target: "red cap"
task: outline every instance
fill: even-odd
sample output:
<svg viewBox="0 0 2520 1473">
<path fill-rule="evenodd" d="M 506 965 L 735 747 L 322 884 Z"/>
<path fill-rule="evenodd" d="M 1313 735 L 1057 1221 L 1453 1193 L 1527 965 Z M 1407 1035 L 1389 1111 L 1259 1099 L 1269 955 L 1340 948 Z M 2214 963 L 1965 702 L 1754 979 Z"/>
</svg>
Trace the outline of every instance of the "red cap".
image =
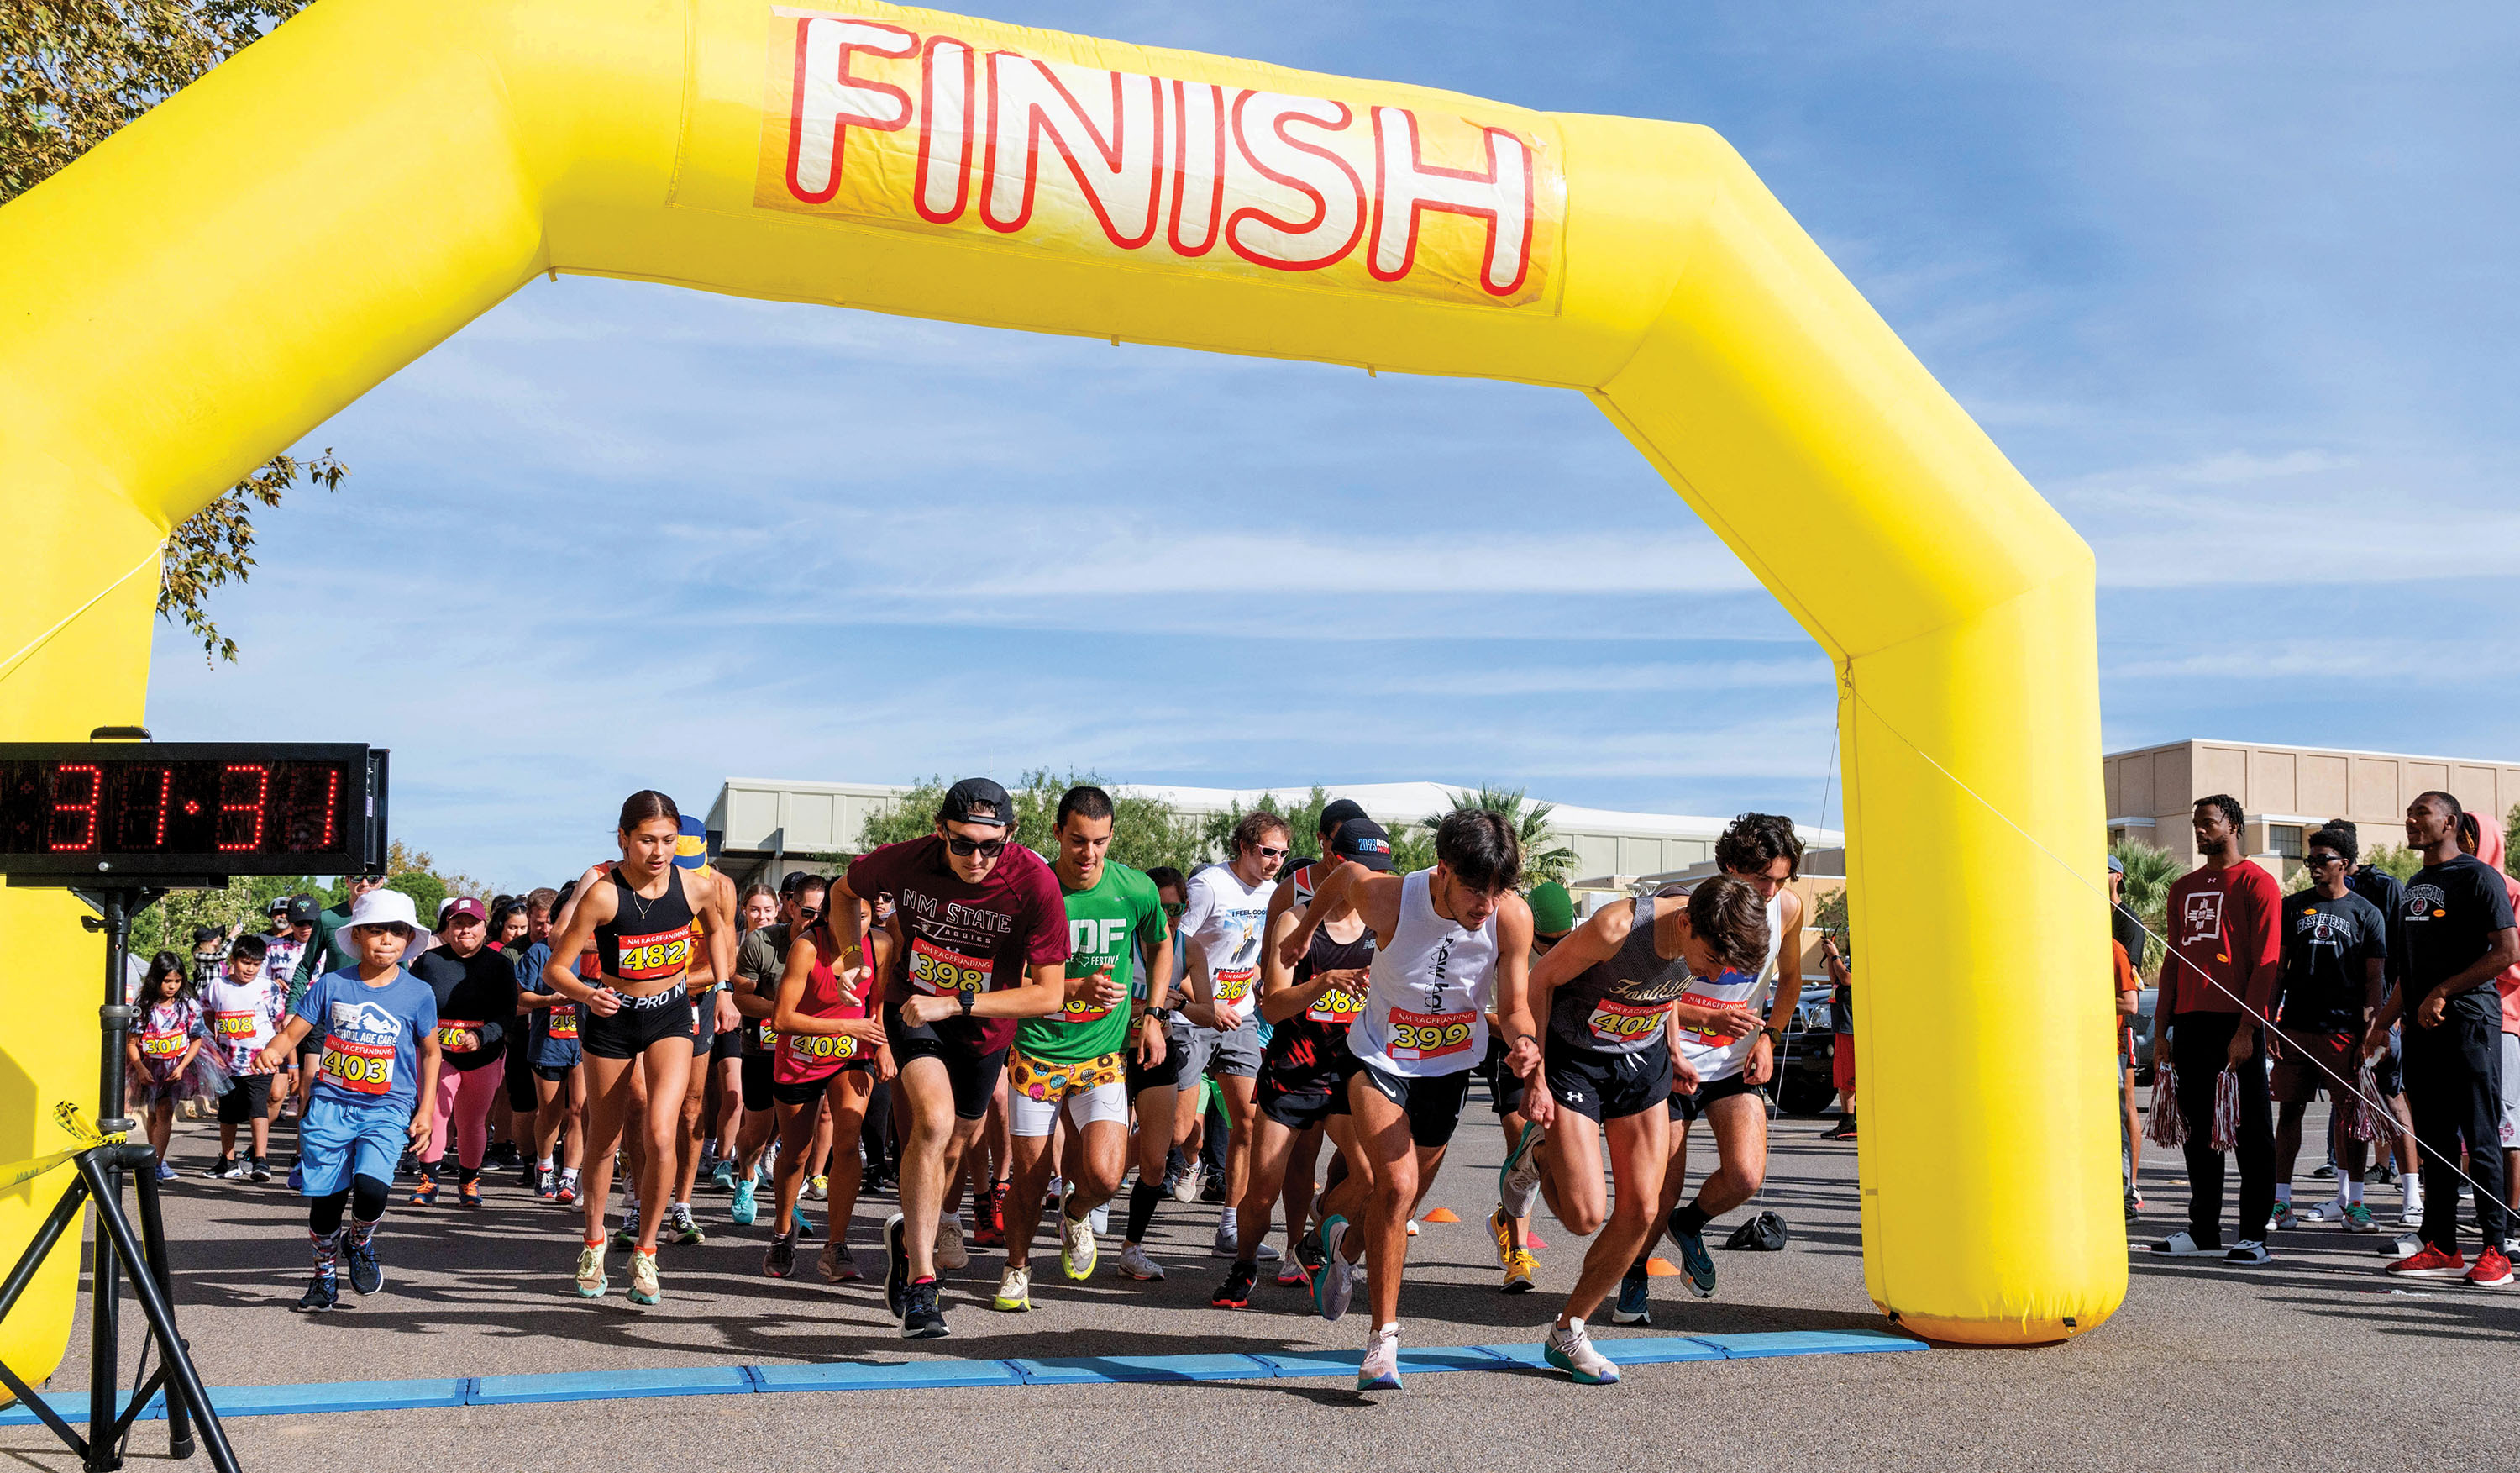
<svg viewBox="0 0 2520 1473">
<path fill-rule="evenodd" d="M 439 924 L 441 929 L 451 924 L 460 917 L 469 917 L 486 923 L 486 912 L 482 903 L 477 898 L 458 898 L 448 905 L 440 917 Z"/>
</svg>

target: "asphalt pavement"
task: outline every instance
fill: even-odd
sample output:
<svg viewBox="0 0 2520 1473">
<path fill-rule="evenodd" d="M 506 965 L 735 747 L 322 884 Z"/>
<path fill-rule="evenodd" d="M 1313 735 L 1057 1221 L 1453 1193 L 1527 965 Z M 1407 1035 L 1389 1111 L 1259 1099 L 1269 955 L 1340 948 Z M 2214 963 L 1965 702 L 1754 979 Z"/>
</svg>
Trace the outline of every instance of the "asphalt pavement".
<svg viewBox="0 0 2520 1473">
<path fill-rule="evenodd" d="M 1404 1392 L 1363 1397 L 1332 1380 L 783 1394 L 233 1418 L 227 1426 L 247 1468 L 373 1469 L 389 1457 L 489 1469 L 599 1470 L 815 1462 L 947 1469 L 1182 1469 L 1189 1466 L 1657 1469 L 1702 1462 L 1730 1468 L 2461 1468 L 2520 1466 L 2520 1296 L 2449 1282 L 2387 1284 L 2373 1240 L 2327 1228 L 2279 1234 L 2268 1267 L 2148 1261 L 2139 1246 L 2184 1218 L 2176 1165 L 2154 1162 L 2127 1306 L 2103 1327 L 2063 1346 L 1643 1365 L 1606 1389 L 1510 1369 L 1412 1376 Z M 759 1273 L 765 1230 L 728 1222 L 725 1196 L 703 1187 L 697 1204 L 709 1243 L 662 1250 L 666 1302 L 641 1309 L 572 1293 L 576 1219 L 495 1175 L 484 1209 L 393 1207 L 382 1229 L 387 1286 L 325 1317 L 289 1312 L 307 1273 L 302 1205 L 283 1187 L 202 1180 L 214 1128 L 179 1124 L 168 1220 L 183 1327 L 209 1384 L 238 1385 L 842 1359 L 1357 1350 L 1365 1316 L 1325 1324 L 1302 1290 L 1263 1281 L 1241 1312 L 1207 1307 L 1226 1261 L 1208 1254 L 1217 1207 L 1164 1203 L 1148 1242 L 1169 1279 L 1139 1285 L 1115 1276 L 1116 1232 L 1094 1280 L 1067 1283 L 1048 1241 L 1035 1255 L 1034 1312 L 1005 1316 L 988 1309 L 999 1260 L 983 1251 L 948 1286 L 952 1339 L 911 1345 L 883 1315 L 878 1281 L 837 1287 Z M 1883 1329 L 1863 1289 L 1852 1146 L 1818 1139 L 1826 1121 L 1781 1118 L 1766 1203 L 1793 1225 L 1783 1253 L 1718 1252 L 1719 1294 L 1694 1302 L 1669 1277 L 1654 1281 L 1655 1332 Z M 1542 1216 L 1540 1291 L 1503 1296 L 1484 1225 L 1504 1142 L 1476 1095 L 1431 1202 L 1460 1216 L 1416 1239 L 1403 1313 L 1405 1344 L 1426 1348 L 1540 1339 L 1572 1276 L 1583 1243 Z M 75 1466 L 39 1427 L 0 1428 L 0 1458 L 29 1469 Z M 866 1266 L 889 1194 L 860 1204 L 852 1236 Z M 130 1443 L 135 1467 L 164 1459 L 163 1423 L 142 1423 Z M 84 1386 L 84 1356 L 74 1351 L 47 1388 Z M 2374 1189 L 2384 1221 L 2395 1222 L 2395 1189 Z"/>
</svg>

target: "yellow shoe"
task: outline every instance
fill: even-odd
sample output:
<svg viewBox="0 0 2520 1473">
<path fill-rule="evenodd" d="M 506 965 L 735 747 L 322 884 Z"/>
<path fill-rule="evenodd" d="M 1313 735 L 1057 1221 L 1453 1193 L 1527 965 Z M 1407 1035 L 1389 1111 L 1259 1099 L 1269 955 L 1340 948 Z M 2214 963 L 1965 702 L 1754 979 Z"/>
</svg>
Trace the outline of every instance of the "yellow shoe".
<svg viewBox="0 0 2520 1473">
<path fill-rule="evenodd" d="M 1536 1258 L 1529 1250 L 1514 1250 L 1506 1266 L 1502 1293 L 1516 1294 L 1527 1292 L 1535 1287 L 1535 1275 L 1539 1266 Z"/>
<path fill-rule="evenodd" d="M 651 1252 L 642 1252 L 634 1250 L 630 1258 L 630 1283 L 627 1296 L 632 1304 L 651 1306 L 660 1302 L 661 1290 L 654 1255 Z"/>
<path fill-rule="evenodd" d="M 576 1268 L 575 1285 L 580 1296 L 591 1299 L 602 1297 L 607 1291 L 608 1282 L 604 1264 L 604 1250 L 599 1247 L 583 1247 Z"/>
<path fill-rule="evenodd" d="M 1489 1223 L 1492 1239 L 1495 1245 L 1499 1267 L 1510 1267 L 1514 1252 L 1511 1222 L 1501 1206 L 1492 1214 Z"/>
</svg>

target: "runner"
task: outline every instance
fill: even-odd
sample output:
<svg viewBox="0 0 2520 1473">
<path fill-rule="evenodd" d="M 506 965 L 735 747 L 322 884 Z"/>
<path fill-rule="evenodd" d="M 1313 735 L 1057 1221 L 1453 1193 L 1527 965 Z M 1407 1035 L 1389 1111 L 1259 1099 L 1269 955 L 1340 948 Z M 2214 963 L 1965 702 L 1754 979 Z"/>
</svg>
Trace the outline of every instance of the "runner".
<svg viewBox="0 0 2520 1473">
<path fill-rule="evenodd" d="M 201 1002 L 188 991 L 182 961 L 174 952 L 159 950 L 151 961 L 132 1004 L 141 1014 L 126 1037 L 127 1093 L 130 1105 L 141 1120 L 156 1160 L 157 1180 L 175 1180 L 178 1174 L 165 1162 L 177 1101 L 198 1093 L 224 1094 L 226 1087 L 225 1062 L 211 1037 Z"/>
<path fill-rule="evenodd" d="M 1237 1244 L 1246 1246 L 1210 1301 L 1214 1307 L 1238 1309 L 1247 1306 L 1273 1206 L 1282 1195 L 1288 1247 L 1282 1261 L 1281 1283 L 1303 1284 L 1308 1276 L 1299 1253 L 1313 1209 L 1315 1161 L 1325 1133 L 1342 1156 L 1357 1150 L 1344 1083 L 1351 1063 L 1346 1035 L 1364 1007 L 1375 941 L 1350 900 L 1319 922 L 1301 959 L 1289 968 L 1278 949 L 1319 898 L 1311 894 L 1288 909 L 1278 909 L 1271 922 L 1271 945 L 1264 948 L 1259 1013 L 1274 1029 L 1266 1047 L 1256 1099 L 1257 1124 L 1248 1177 L 1238 1210 Z M 1344 821 L 1325 845 L 1330 862 L 1352 861 L 1371 873 L 1387 872 L 1393 863 L 1387 833 L 1368 818 Z"/>
<path fill-rule="evenodd" d="M 287 1065 L 303 1036 L 319 1035 L 320 1069 L 306 1109 L 295 1185 L 310 1202 L 308 1223 L 315 1274 L 294 1308 L 304 1313 L 330 1311 L 338 1304 L 337 1266 L 346 1247 L 351 1288 L 362 1296 L 381 1290 L 384 1277 L 374 1235 L 385 1209 L 397 1159 L 405 1147 L 427 1148 L 433 1119 L 416 1103 L 435 1090 L 439 1060 L 433 992 L 400 965 L 405 949 L 422 936 L 410 898 L 396 891 L 376 889 L 359 896 L 341 929 L 360 955 L 353 966 L 323 974 L 272 1041 L 252 1057 L 251 1067 L 266 1073 Z M 341 1220 L 345 1204 L 352 1215 L 346 1231 Z"/>
<path fill-rule="evenodd" d="M 704 1117 L 710 1062 L 721 1028 L 734 1029 L 742 1023 L 729 996 L 729 972 L 717 969 L 706 937 L 712 922 L 708 913 L 694 918 L 693 935 L 699 945 L 693 959 L 690 983 L 693 992 L 693 1059 L 682 1093 L 671 1178 L 672 1198 L 659 1233 L 682 1246 L 698 1246 L 706 1240 L 693 1214 L 691 1200 L 701 1166 L 705 1128 Z M 732 884 L 707 863 L 705 824 L 696 815 L 684 815 L 674 860 L 676 866 L 707 880 L 726 896 L 725 913 L 731 930 L 735 911 Z"/>
<path fill-rule="evenodd" d="M 414 1207 L 433 1205 L 439 1191 L 439 1167 L 451 1139 L 461 1168 L 457 1196 L 464 1207 L 483 1206 L 480 1172 L 486 1147 L 490 1107 L 504 1085 L 508 1031 L 515 1027 L 519 990 L 513 961 L 487 947 L 486 912 L 477 898 L 456 898 L 441 924 L 442 944 L 412 960 L 409 971 L 430 989 L 436 1001 L 441 1065 L 434 1093 L 422 1098 L 433 1116 L 428 1147 L 420 1153 L 420 1183 L 410 1199 Z"/>
<path fill-rule="evenodd" d="M 1431 1184 L 1457 1125 L 1473 1068 L 1483 1056 L 1490 999 L 1508 1032 L 1508 1064 L 1528 1081 L 1541 1065 L 1524 988 L 1532 937 L 1530 909 L 1512 891 L 1520 872 L 1519 843 L 1505 816 L 1481 808 L 1447 813 L 1435 832 L 1435 868 L 1404 876 L 1344 862 L 1322 882 L 1304 915 L 1281 944 L 1281 957 L 1289 967 L 1303 958 L 1318 928 L 1351 903 L 1377 939 L 1366 1005 L 1350 1028 L 1348 1095 L 1357 1148 L 1348 1158 L 1354 1183 L 1369 1194 L 1362 1237 L 1369 1264 L 1372 1329 L 1357 1380 L 1360 1391 L 1399 1388 L 1398 1310 L 1409 1218 L 1423 1186 Z M 1327 1319 L 1340 1317 L 1352 1287 L 1354 1251 L 1347 1217 L 1326 1202 L 1320 1239 L 1325 1258 L 1314 1282 L 1316 1306 Z"/>
<path fill-rule="evenodd" d="M 1213 1031 L 1206 1040 L 1230 1127 L 1224 1152 L 1224 1201 L 1211 1251 L 1217 1256 L 1239 1257 L 1235 1203 L 1240 1200 L 1247 1176 L 1261 1045 L 1252 996 L 1274 880 L 1288 853 L 1290 831 L 1281 816 L 1261 809 L 1243 816 L 1231 834 L 1229 862 L 1204 866 L 1190 876 L 1186 908 L 1180 924 L 1188 947 L 1183 965 L 1188 996 L 1183 1012 L 1194 1023 Z"/>
<path fill-rule="evenodd" d="M 652 1204 L 667 1201 L 694 1035 L 690 985 L 695 921 L 705 918 L 716 976 L 732 971 L 734 937 L 732 898 L 717 877 L 701 878 L 673 864 L 681 828 L 679 810 L 668 796 L 645 789 L 624 802 L 619 823 L 620 862 L 591 867 L 580 880 L 544 971 L 545 987 L 578 1004 L 587 1082 L 583 1246 L 574 1278 L 581 1297 L 596 1298 L 607 1292 L 605 1221 L 616 1146 L 621 1144 L 633 1095 L 633 1065 L 646 1064 L 649 1088 L 637 1138 L 645 1153 L 631 1152 L 640 1199 Z M 631 1250 L 629 1299 L 650 1306 L 662 1298 L 653 1255 L 660 1214 L 650 1212 Z M 592 940 L 602 964 L 595 979 L 580 979 L 570 963 Z"/>
<path fill-rule="evenodd" d="M 2295 1226 L 2290 1194 L 2308 1108 L 2321 1088 L 2328 1090 L 2338 1117 L 2358 1080 L 2360 1043 L 2385 994 L 2386 920 L 2375 906 L 2347 886 L 2358 853 L 2355 840 L 2338 831 L 2323 828 L 2309 837 L 2305 865 L 2312 887 L 2283 898 L 2281 927 L 2282 968 L 2271 1093 L 2276 1107 L 2273 1227 Z M 2337 1131 L 2337 1217 L 2346 1232 L 2374 1233 L 2377 1227 L 2362 1199 L 2367 1142 Z"/>
<path fill-rule="evenodd" d="M 1506 1066 L 1501 1020 L 1491 1013 L 1488 1054 L 1482 1069 L 1490 1089 L 1491 1108 L 1504 1131 L 1507 1156 L 1500 1170 L 1499 1203 L 1488 1221 L 1503 1274 L 1501 1292 L 1521 1294 L 1535 1287 L 1538 1260 L 1528 1245 L 1529 1216 L 1549 1160 L 1540 1131 L 1524 1114 L 1525 1082 Z M 1554 881 L 1534 887 L 1527 898 L 1534 918 L 1533 968 L 1574 930 L 1575 922 L 1572 895 Z"/>
<path fill-rule="evenodd" d="M 1063 969 L 1069 950 L 1063 903 L 1051 868 L 1015 841 L 1014 808 L 1004 788 L 989 779 L 959 780 L 946 794 L 929 837 L 879 848 L 856 859 L 831 889 L 832 904 L 892 894 L 907 946 L 890 972 L 885 1006 L 888 1044 L 898 1064 L 895 1116 L 904 1128 L 899 1212 L 885 1225 L 887 1308 L 901 1316 L 905 1338 L 931 1338 L 951 1333 L 939 1307 L 936 1274 L 942 1203 L 998 1084 L 1018 1019 L 1058 1013 L 1071 997 Z M 1121 994 L 1088 986 L 1076 992 L 1115 1004 Z"/>
<path fill-rule="evenodd" d="M 1546 1020 L 1544 1087 L 1529 1102 L 1534 1128 L 1545 1132 L 1551 1163 L 1540 1183 L 1557 1220 L 1578 1235 L 1595 1235 L 1574 1286 L 1543 1349 L 1546 1359 L 1583 1384 L 1615 1384 L 1619 1371 L 1592 1344 L 1585 1324 L 1654 1233 L 1673 1135 L 1667 1103 L 1676 1083 L 1694 1090 L 1697 1071 L 1673 1055 L 1671 1030 L 1747 1037 L 1762 1025 L 1747 996 L 1704 1002 L 1718 978 L 1756 974 L 1768 960 L 1770 936 L 1764 901 L 1748 884 L 1719 874 L 1685 892 L 1676 888 L 1602 908 L 1535 967 L 1530 978 L 1531 1008 Z M 1606 1143 L 1618 1207 L 1608 1208 L 1599 1162 Z"/>
<path fill-rule="evenodd" d="M 386 877 L 381 871 L 346 877 L 344 899 L 318 911 L 310 941 L 299 956 L 286 998 L 292 1011 L 303 1002 L 316 977 L 358 963 L 339 932 L 361 897 L 383 887 Z M 295 1062 L 296 1082 L 292 1091 L 302 1102 L 311 1098 L 311 1086 L 318 1071 L 322 1033 L 312 1031 L 303 1040 Z"/>
<path fill-rule="evenodd" d="M 1182 1096 L 1196 1098 L 1193 1038 L 1199 1032 L 1171 1005 L 1179 990 L 1172 984 L 1183 948 L 1177 933 L 1167 932 L 1164 953 L 1141 948 L 1139 1015 L 1125 1082 L 1136 1120 L 1137 1180 L 1130 1195 L 1117 1272 L 1136 1281 L 1163 1281 L 1165 1269 L 1146 1253 L 1143 1244 L 1156 1208 L 1177 1182 L 1172 1170 L 1188 1128 Z M 1147 871 L 1168 924 L 1176 926 L 1187 905 L 1187 879 L 1176 868 L 1161 866 Z"/>
<path fill-rule="evenodd" d="M 268 947 L 262 937 L 249 934 L 237 939 L 221 966 L 201 990 L 209 1035 L 222 1049 L 230 1082 L 218 1102 L 219 1153 L 217 1164 L 204 1175 L 262 1183 L 272 1179 L 268 1164 L 269 1115 L 274 1071 L 256 1064 L 257 1054 L 270 1042 L 288 1011 L 284 991 L 264 975 Z M 240 1157 L 234 1153 L 239 1127 L 249 1129 L 250 1155 Z"/>
<path fill-rule="evenodd" d="M 1680 1128 L 1671 1136 L 1672 1156 L 1661 1186 L 1661 1216 L 1622 1280 L 1612 1318 L 1620 1324 L 1649 1323 L 1648 1254 L 1662 1231 L 1669 1231 L 1679 1253 L 1683 1280 L 1695 1297 L 1710 1298 L 1716 1290 L 1716 1266 L 1702 1240 L 1707 1222 L 1753 1199 L 1765 1181 L 1768 1103 L 1762 1088 L 1775 1074 L 1774 1044 L 1781 1040 L 1799 998 L 1804 910 L 1801 898 L 1787 887 L 1798 874 L 1804 849 L 1788 816 L 1747 812 L 1736 817 L 1715 845 L 1718 873 L 1748 885 L 1762 900 L 1769 934 L 1762 965 L 1695 980 L 1686 1003 L 1719 1007 L 1741 1002 L 1752 1007 L 1763 990 L 1769 991 L 1766 1028 L 1744 1034 L 1676 1023 L 1672 1036 L 1675 1052 L 1700 1080 L 1695 1088 L 1673 1093 L 1666 1106 Z M 1714 1137 L 1718 1163 L 1691 1201 L 1683 1206 L 1689 1128 L 1706 1119 Z"/>
<path fill-rule="evenodd" d="M 566 1206 L 577 1204 L 586 1091 L 576 1004 L 544 982 L 544 970 L 549 961 L 553 913 L 575 890 L 574 880 L 562 890 L 538 889 L 527 896 L 528 937 L 512 963 L 528 1036 L 526 1059 L 534 1097 L 533 1129 L 535 1191 L 539 1199 Z M 554 1161 L 564 1128 L 564 1155 Z"/>
<path fill-rule="evenodd" d="M 264 977 L 275 985 L 285 1006 L 292 990 L 297 965 L 314 942 L 316 923 L 321 905 L 312 895 L 302 894 L 274 899 L 271 912 L 272 932 L 266 939 Z M 269 1118 L 276 1120 L 295 1117 L 300 1109 L 294 1069 L 284 1069 L 273 1075 L 273 1105 Z"/>
<path fill-rule="evenodd" d="M 756 1221 L 758 1185 L 765 1149 L 778 1133 L 777 1104 L 773 1086 L 778 1052 L 774 1023 L 778 992 L 796 927 L 817 925 L 825 916 L 829 886 L 821 877 L 796 871 L 783 883 L 783 894 L 776 898 L 778 918 L 747 933 L 739 946 L 733 1001 L 743 1024 L 740 1093 L 744 1117 L 736 1138 L 736 1171 L 729 1218 L 740 1225 Z M 774 1216 L 773 1224 L 781 1231 L 791 1230 L 791 1220 Z"/>
<path fill-rule="evenodd" d="M 708 1065 L 710 1077 L 705 1125 L 708 1134 L 702 1169 L 716 1187 L 732 1192 L 736 1184 L 742 1132 L 746 1114 L 742 1088 L 742 1060 L 758 1042 L 760 1026 L 740 1007 L 741 995 L 754 985 L 745 972 L 743 938 L 782 919 L 780 896 L 768 886 L 752 883 L 739 894 L 738 912 L 740 931 L 736 974 L 727 991 L 736 1013 L 735 1027 L 720 1027 Z"/>
<path fill-rule="evenodd" d="M 1143 948 L 1152 955 L 1156 979 L 1168 978 L 1172 951 L 1160 898 L 1146 874 L 1106 857 L 1114 825 L 1114 804 L 1102 788 L 1080 785 L 1062 795 L 1055 818 L 1053 870 L 1062 895 L 1071 952 L 1064 969 L 1069 987 L 1092 989 L 1051 1016 L 1025 1019 L 1018 1025 L 1007 1065 L 1013 1178 L 1005 1206 L 1006 1264 L 993 1308 L 1011 1312 L 1029 1310 L 1029 1257 L 1055 1169 L 1060 1184 L 1058 1220 L 1061 1269 L 1070 1280 L 1090 1279 L 1100 1259 L 1091 1214 L 1110 1200 L 1127 1169 L 1128 1127 L 1125 1054 L 1143 1025 L 1132 1009 L 1134 953 Z M 1063 1133 L 1069 1138 L 1062 1161 L 1055 1148 Z"/>
<path fill-rule="evenodd" d="M 513 1167 L 518 1171 L 518 1185 L 529 1192 L 537 1187 L 537 1173 L 532 1155 L 536 1105 L 530 1060 L 530 1031 L 520 1013 L 505 1031 L 501 1088 L 492 1103 L 489 1119 L 490 1146 L 484 1158 L 485 1167 Z M 524 896 L 501 897 L 490 905 L 487 948 L 507 961 L 513 978 L 516 957 L 527 946 L 534 930 Z"/>
<path fill-rule="evenodd" d="M 860 1162 L 853 1142 L 875 1078 L 895 1073 L 882 1019 L 870 1011 L 893 944 L 891 935 L 868 927 L 866 906 L 848 901 L 816 921 L 789 944 L 771 1017 L 778 1041 L 770 1088 L 782 1146 L 774 1182 L 774 1222 L 780 1224 L 765 1258 L 764 1273 L 778 1278 L 792 1275 L 799 1195 L 807 1174 L 808 1145 L 828 1103 L 830 1119 L 853 1143 L 834 1166 L 826 1242 L 817 1268 L 827 1283 L 850 1282 L 862 1277 L 844 1242 L 860 1186 Z"/>
</svg>

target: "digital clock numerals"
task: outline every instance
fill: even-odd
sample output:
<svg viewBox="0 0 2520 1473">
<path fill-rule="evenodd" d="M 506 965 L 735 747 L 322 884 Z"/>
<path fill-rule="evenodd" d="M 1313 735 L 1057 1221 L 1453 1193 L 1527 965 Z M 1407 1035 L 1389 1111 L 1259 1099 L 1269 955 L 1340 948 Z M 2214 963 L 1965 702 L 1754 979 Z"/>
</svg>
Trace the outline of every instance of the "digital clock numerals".
<svg viewBox="0 0 2520 1473">
<path fill-rule="evenodd" d="M 104 775 L 101 766 L 87 763 L 75 763 L 59 765 L 54 773 L 50 846 L 54 852 L 87 851 L 97 847 L 99 832 L 99 808 L 104 797 Z"/>
<path fill-rule="evenodd" d="M 344 769 L 339 762 L 186 761 L 169 763 L 69 761 L 48 764 L 32 794 L 38 808 L 30 815 L 46 849 L 55 853 L 330 853 L 339 846 Z"/>
</svg>

